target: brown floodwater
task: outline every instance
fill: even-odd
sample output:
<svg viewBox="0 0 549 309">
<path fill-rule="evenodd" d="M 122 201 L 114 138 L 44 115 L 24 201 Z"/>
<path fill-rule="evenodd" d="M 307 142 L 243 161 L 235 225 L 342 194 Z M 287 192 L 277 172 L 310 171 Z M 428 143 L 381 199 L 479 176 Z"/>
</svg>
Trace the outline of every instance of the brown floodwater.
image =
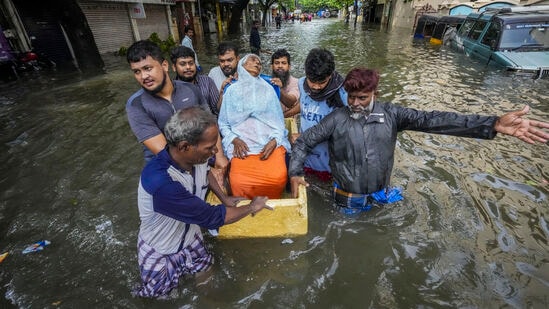
<svg viewBox="0 0 549 309">
<path fill-rule="evenodd" d="M 529 145 L 501 135 L 491 141 L 405 132 L 399 135 L 392 183 L 405 189 L 402 202 L 349 218 L 333 210 L 327 186 L 313 181 L 309 193 L 309 233 L 305 236 L 292 238 L 292 242 L 275 239 L 220 240 L 207 237 L 207 241 L 217 260 L 208 284 L 198 289 L 191 278 L 184 278 L 175 292 L 166 300 L 146 300 L 132 297 L 131 291 L 139 282 L 136 252 L 136 240 L 139 224 L 136 196 L 138 177 L 143 164 L 141 149 L 128 126 L 124 108 L 127 98 L 139 88 L 123 58 L 106 56 L 106 75 L 91 77 L 69 72 L 34 72 L 12 83 L 0 85 L 1 160 L 0 179 L 0 252 L 11 252 L 0 266 L 0 307 L 41 308 L 443 308 L 545 308 L 549 306 L 549 183 L 549 145 Z M 303 63 L 309 49 L 319 46 L 328 48 L 336 55 L 336 69 L 343 74 L 357 65 L 381 70 L 380 99 L 419 109 L 457 111 L 467 113 L 498 114 L 530 105 L 532 118 L 549 120 L 549 81 L 513 75 L 442 48 L 412 40 L 411 29 L 395 29 L 389 32 L 373 27 L 352 27 L 334 18 L 307 23 L 283 24 L 282 29 L 268 28 L 261 31 L 264 49 L 287 48 L 292 55 L 292 74 L 297 77 L 303 76 Z M 206 72 L 215 64 L 216 34 L 212 34 L 196 44 L 200 61 Z M 52 241 L 43 251 L 26 255 L 21 253 L 25 246 L 43 238 Z M 235 37 L 247 52 L 247 33 Z"/>
</svg>

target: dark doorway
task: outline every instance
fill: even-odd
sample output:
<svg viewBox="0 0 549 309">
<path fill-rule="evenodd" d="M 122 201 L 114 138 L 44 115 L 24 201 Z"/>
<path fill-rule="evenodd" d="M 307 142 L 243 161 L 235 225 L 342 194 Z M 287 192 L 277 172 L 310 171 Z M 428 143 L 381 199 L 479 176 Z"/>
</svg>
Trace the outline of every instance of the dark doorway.
<svg viewBox="0 0 549 309">
<path fill-rule="evenodd" d="M 87 72 L 102 72 L 104 65 L 100 56 L 91 31 L 81 10 L 77 3 L 73 0 L 48 1 L 28 0 L 14 2 L 29 38 L 34 51 L 38 54 L 56 63 L 57 67 L 64 68 L 75 68 Z"/>
</svg>

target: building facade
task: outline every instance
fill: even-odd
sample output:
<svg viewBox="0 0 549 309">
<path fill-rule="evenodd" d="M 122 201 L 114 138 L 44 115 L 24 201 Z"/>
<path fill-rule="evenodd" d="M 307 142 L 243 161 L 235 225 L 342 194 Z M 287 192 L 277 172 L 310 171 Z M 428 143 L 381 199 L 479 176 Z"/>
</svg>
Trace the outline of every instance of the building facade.
<svg viewBox="0 0 549 309">
<path fill-rule="evenodd" d="M 0 27 L 12 50 L 21 52 L 31 50 L 44 56 L 61 66 L 73 66 L 83 71 L 103 69 L 103 55 L 119 51 L 121 47 L 128 47 L 134 42 L 141 39 L 147 39 L 152 33 L 156 33 L 160 39 L 165 40 L 170 36 L 179 39 L 176 18 L 172 13 L 176 4 L 175 0 L 62 0 L 52 1 L 30 0 L 23 1 L 9 0 L 0 0 Z"/>
</svg>

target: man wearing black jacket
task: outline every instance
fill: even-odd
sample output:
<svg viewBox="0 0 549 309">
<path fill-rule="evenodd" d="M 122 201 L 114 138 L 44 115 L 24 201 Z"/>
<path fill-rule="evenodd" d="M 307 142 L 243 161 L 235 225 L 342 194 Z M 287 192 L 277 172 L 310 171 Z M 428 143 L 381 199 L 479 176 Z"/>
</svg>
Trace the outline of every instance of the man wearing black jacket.
<svg viewBox="0 0 549 309">
<path fill-rule="evenodd" d="M 514 136 L 532 145 L 537 142 L 546 143 L 549 139 L 549 133 L 538 128 L 549 129 L 549 123 L 522 118 L 530 110 L 526 105 L 524 109 L 508 113 L 500 117 L 495 116 L 465 115 L 451 112 L 433 111 L 421 111 L 392 104 L 374 101 L 380 76 L 376 71 L 363 68 L 355 68 L 349 72 L 342 85 L 348 94 L 348 106 L 337 109 L 326 116 L 320 122 L 303 133 L 292 147 L 292 155 L 289 167 L 293 195 L 297 196 L 297 188 L 299 184 L 307 185 L 303 178 L 303 164 L 308 153 L 319 143 L 327 141 L 330 159 L 329 163 L 334 180 L 334 198 L 337 205 L 342 207 L 343 213 L 352 214 L 368 210 L 372 207 L 372 202 L 389 203 L 401 200 L 400 190 L 389 187 L 398 132 L 406 130 L 484 139 L 492 139 L 499 133 Z"/>
</svg>

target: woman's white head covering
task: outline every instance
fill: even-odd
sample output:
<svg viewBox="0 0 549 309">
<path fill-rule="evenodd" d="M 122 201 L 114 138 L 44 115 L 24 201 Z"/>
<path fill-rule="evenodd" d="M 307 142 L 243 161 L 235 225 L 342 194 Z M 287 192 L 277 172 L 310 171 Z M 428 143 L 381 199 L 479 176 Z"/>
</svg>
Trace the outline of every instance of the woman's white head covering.
<svg viewBox="0 0 549 309">
<path fill-rule="evenodd" d="M 250 74 L 244 67 L 244 65 L 248 59 L 253 58 L 257 58 L 261 65 L 261 61 L 260 57 L 255 54 L 246 54 L 245 56 L 241 58 L 238 64 L 237 69 L 239 80 L 241 80 L 241 73 L 244 80 L 246 80 L 250 77 L 255 79 L 260 77 L 255 77 Z"/>
<path fill-rule="evenodd" d="M 258 153 L 265 145 L 270 139 L 275 138 L 278 145 L 284 146 L 289 153 L 290 146 L 287 140 L 287 132 L 284 125 L 284 119 L 278 97 L 273 87 L 261 77 L 253 77 L 243 66 L 246 61 L 251 57 L 259 57 L 254 54 L 248 54 L 240 59 L 237 69 L 238 75 L 238 80 L 229 86 L 224 94 L 218 122 L 223 138 L 223 146 L 225 153 L 229 159 L 232 158 L 232 153 L 233 149 L 232 140 L 236 137 L 245 138 L 251 154 Z M 257 152 L 251 149 L 260 149 Z"/>
</svg>

